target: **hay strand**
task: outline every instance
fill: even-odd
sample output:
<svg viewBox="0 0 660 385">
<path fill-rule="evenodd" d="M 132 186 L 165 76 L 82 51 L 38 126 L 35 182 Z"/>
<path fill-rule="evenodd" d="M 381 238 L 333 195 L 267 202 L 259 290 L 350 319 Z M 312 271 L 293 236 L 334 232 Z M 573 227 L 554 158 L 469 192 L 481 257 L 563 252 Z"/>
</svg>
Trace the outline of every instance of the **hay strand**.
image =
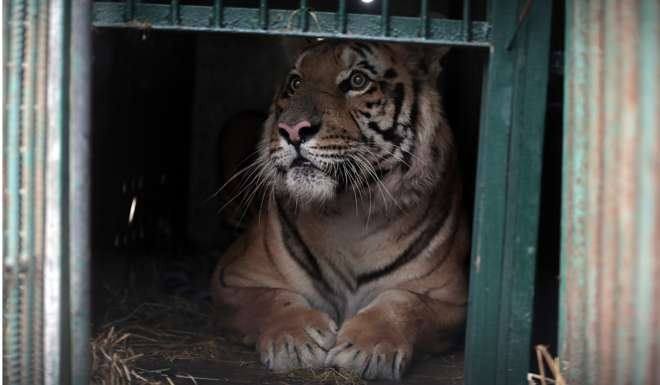
<svg viewBox="0 0 660 385">
<path fill-rule="evenodd" d="M 546 346 L 540 345 L 536 345 L 535 350 L 539 373 L 528 373 L 527 380 L 529 385 L 567 385 L 561 373 L 560 365 L 558 357 L 553 359 Z M 546 374 L 546 365 L 552 374 L 552 378 L 549 378 Z"/>
</svg>

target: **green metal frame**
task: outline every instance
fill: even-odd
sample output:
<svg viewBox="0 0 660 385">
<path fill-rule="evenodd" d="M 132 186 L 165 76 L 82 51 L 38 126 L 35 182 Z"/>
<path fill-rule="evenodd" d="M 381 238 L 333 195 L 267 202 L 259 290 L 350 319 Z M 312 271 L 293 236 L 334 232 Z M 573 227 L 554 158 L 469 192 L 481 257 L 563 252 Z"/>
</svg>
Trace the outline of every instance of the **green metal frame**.
<svg viewBox="0 0 660 385">
<path fill-rule="evenodd" d="M 518 7 L 504 6 L 505 0 L 491 4 L 491 16 L 493 33 L 490 60 L 486 75 L 485 93 L 482 108 L 476 188 L 469 304 L 465 370 L 466 384 L 519 384 L 524 381 L 529 368 L 537 238 L 540 197 L 540 182 L 548 74 L 551 1 L 541 1 L 518 3 Z"/>
<path fill-rule="evenodd" d="M 305 6 L 295 10 L 266 9 L 264 1 L 261 8 L 220 7 L 221 1 L 212 6 L 200 6 L 164 4 L 98 2 L 94 2 L 94 25 L 98 27 L 137 28 L 174 30 L 230 32 L 318 37 L 327 38 L 348 38 L 371 39 L 413 43 L 427 43 L 469 46 L 488 46 L 490 30 L 490 23 L 464 20 L 432 19 L 422 14 L 420 18 L 389 16 L 386 11 L 380 15 L 351 14 L 328 12 L 312 12 Z"/>
<path fill-rule="evenodd" d="M 490 56 L 485 75 L 479 146 L 464 379 L 467 385 L 524 383 L 529 363 L 541 165 L 549 53 L 551 0 L 495 0 L 490 3 L 488 21 L 471 21 L 470 0 L 465 0 L 462 20 L 429 18 L 427 0 L 422 0 L 419 18 L 389 16 L 388 0 L 381 0 L 381 15 L 346 14 L 346 0 L 338 0 L 338 12 L 315 12 L 302 0 L 297 10 L 268 10 L 267 0 L 261 0 L 259 8 L 223 8 L 221 0 L 214 0 L 210 6 L 182 5 L 176 0 L 166 4 L 143 3 L 135 0 L 123 2 L 94 2 L 90 17 L 89 2 L 58 0 L 10 0 L 11 59 L 6 70 L 9 75 L 7 112 L 3 127 L 5 140 L 4 158 L 7 165 L 4 266 L 9 273 L 9 299 L 3 304 L 8 322 L 6 352 L 21 351 L 20 328 L 23 323 L 18 291 L 33 286 L 34 323 L 44 322 L 45 382 L 85 384 L 88 373 L 87 349 L 89 313 L 88 279 L 88 186 L 84 181 L 89 171 L 88 155 L 89 69 L 89 19 L 95 27 L 253 33 L 448 45 L 489 48 Z M 48 79 L 38 76 L 38 84 L 48 84 L 48 92 L 41 90 L 38 95 L 48 95 L 48 111 L 37 109 L 36 119 L 39 135 L 29 151 L 35 151 L 25 170 L 34 170 L 37 181 L 48 194 L 36 189 L 34 200 L 24 204 L 19 192 L 24 182 L 17 170 L 22 161 L 17 142 L 31 126 L 20 121 L 20 104 L 28 94 L 19 89 L 29 83 L 15 62 L 24 61 L 22 42 L 23 12 L 17 10 L 24 2 L 49 6 L 48 12 L 40 8 L 38 18 L 49 22 L 50 29 L 39 42 L 48 41 Z M 45 236 L 45 241 L 37 241 L 33 257 L 36 267 L 46 262 L 45 291 L 30 282 L 14 280 L 18 275 L 21 223 L 36 224 L 34 237 Z M 28 369 L 15 355 L 5 354 L 4 365 L 13 374 L 8 383 L 21 383 L 16 379 Z M 46 296 L 44 313 L 38 311 L 40 294 Z M 18 218 L 33 208 L 37 211 L 22 222 Z M 42 44 L 37 57 L 46 58 Z M 33 351 L 25 350 L 25 363 Z"/>
</svg>

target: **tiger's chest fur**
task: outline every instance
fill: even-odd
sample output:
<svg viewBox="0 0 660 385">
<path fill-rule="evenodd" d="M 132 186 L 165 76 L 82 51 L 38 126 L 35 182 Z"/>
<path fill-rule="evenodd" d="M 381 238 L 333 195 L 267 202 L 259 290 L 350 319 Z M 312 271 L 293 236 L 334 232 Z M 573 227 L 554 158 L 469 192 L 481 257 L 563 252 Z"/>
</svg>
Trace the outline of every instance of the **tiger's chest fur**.
<svg viewBox="0 0 660 385">
<path fill-rule="evenodd" d="M 276 202 L 277 209 L 270 213 L 277 218 L 280 239 L 284 248 L 297 263 L 303 272 L 315 282 L 306 293 L 312 302 L 330 314 L 339 322 L 354 315 L 386 287 L 422 277 L 436 267 L 442 252 L 433 242 L 439 239 L 452 237 L 457 225 L 455 213 L 451 206 L 456 200 L 444 194 L 460 186 L 450 186 L 435 189 L 432 193 L 415 197 L 417 204 L 400 207 L 393 196 L 391 205 L 373 207 L 354 199 L 345 199 L 336 205 L 299 212 L 287 202 Z M 398 188 L 399 193 L 406 190 Z"/>
</svg>

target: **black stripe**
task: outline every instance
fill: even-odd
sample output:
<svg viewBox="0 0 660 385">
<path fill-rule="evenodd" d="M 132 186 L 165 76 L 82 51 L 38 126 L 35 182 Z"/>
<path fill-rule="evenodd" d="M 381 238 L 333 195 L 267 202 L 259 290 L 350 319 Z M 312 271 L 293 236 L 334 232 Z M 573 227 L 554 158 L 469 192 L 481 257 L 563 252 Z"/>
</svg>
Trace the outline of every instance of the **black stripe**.
<svg viewBox="0 0 660 385">
<path fill-rule="evenodd" d="M 410 118 L 410 129 L 413 134 L 413 138 L 411 148 L 407 151 L 402 151 L 403 161 L 402 169 L 405 174 L 409 170 L 412 160 L 412 156 L 416 149 L 417 127 L 419 111 L 419 82 L 416 78 L 413 82 L 413 92 L 412 96 L 413 100 L 411 107 Z"/>
<path fill-rule="evenodd" d="M 312 278 L 312 282 L 317 291 L 321 292 L 326 295 L 322 296 L 332 308 L 336 315 L 340 315 L 338 299 L 333 288 L 330 285 L 324 275 L 316 258 L 302 239 L 294 224 L 289 219 L 282 209 L 282 205 L 278 202 L 276 204 L 282 225 L 282 236 L 283 242 L 289 253 L 302 269 Z M 301 249 L 304 259 L 299 256 L 295 249 L 296 246 Z M 321 288 L 318 287 L 317 283 L 321 284 Z"/>
<path fill-rule="evenodd" d="M 302 239 L 294 224 L 291 223 L 285 213 L 281 209 L 280 205 L 278 203 L 278 208 L 280 211 L 280 215 L 288 228 L 290 229 L 292 237 L 298 245 L 303 251 L 306 260 L 310 263 L 313 274 L 306 270 L 309 275 L 320 280 L 325 288 L 330 292 L 335 293 L 334 289 L 328 283 L 318 262 L 318 260 L 309 249 Z M 333 264 L 328 259 L 326 261 L 329 267 L 333 272 L 343 283 L 349 290 L 354 291 L 356 290 L 355 283 L 350 280 Z M 283 237 L 285 245 L 296 261 L 300 259 L 294 254 L 294 250 L 290 247 L 291 245 L 286 242 L 287 238 Z"/>
<path fill-rule="evenodd" d="M 389 264 L 382 268 L 371 272 L 360 274 L 357 278 L 358 287 L 378 279 L 393 272 L 402 267 L 411 261 L 421 253 L 438 233 L 444 224 L 450 211 L 451 204 L 446 204 L 447 207 L 443 215 L 439 215 L 436 220 L 426 227 L 409 245 L 403 253 L 396 258 Z M 426 215 L 431 215 L 432 210 L 428 210 Z"/>
<path fill-rule="evenodd" d="M 327 291 L 332 292 L 333 290 L 323 275 L 317 260 L 302 239 L 300 235 L 295 227 L 281 208 L 281 204 L 277 203 L 278 211 L 282 220 L 282 237 L 285 246 L 292 257 L 309 276 L 319 281 Z M 301 257 L 296 251 L 296 246 L 301 249 L 303 255 Z"/>
<path fill-rule="evenodd" d="M 353 42 L 353 44 L 363 50 L 368 52 L 369 53 L 373 53 L 373 52 L 372 48 L 368 45 L 364 43 L 358 42 Z"/>
<path fill-rule="evenodd" d="M 381 131 L 380 127 L 377 123 L 373 121 L 369 121 L 368 124 L 369 129 L 370 129 L 376 132 L 380 133 Z"/>
<path fill-rule="evenodd" d="M 349 48 L 359 55 L 362 58 L 366 58 L 367 55 L 366 50 L 356 44 L 352 45 L 350 45 Z"/>
<path fill-rule="evenodd" d="M 456 235 L 458 231 L 459 227 L 459 223 L 457 222 L 452 231 L 452 233 L 449 239 L 451 239 L 451 242 L 447 248 L 444 256 L 428 271 L 415 279 L 421 280 L 429 276 L 439 268 L 444 265 L 448 258 L 449 253 L 452 251 L 457 238 Z"/>
<path fill-rule="evenodd" d="M 377 105 L 381 105 L 382 104 L 382 100 L 380 99 L 374 102 L 366 102 L 366 106 L 369 110 L 370 109 Z"/>
<path fill-rule="evenodd" d="M 357 128 L 360 133 L 360 140 L 364 143 L 368 144 L 371 142 L 370 141 L 364 134 L 363 130 L 361 129 L 361 125 L 360 125 L 352 112 L 349 112 L 349 114 Z"/>
<path fill-rule="evenodd" d="M 350 77 L 347 78 L 343 80 L 338 84 L 338 88 L 339 88 L 341 92 L 346 93 L 351 90 L 350 79 Z"/>
<path fill-rule="evenodd" d="M 368 119 L 371 118 L 371 113 L 367 112 L 368 111 L 357 110 L 358 112 L 359 113 L 364 116 L 364 117 Z"/>
<path fill-rule="evenodd" d="M 412 97 L 413 101 L 412 102 L 410 116 L 410 129 L 416 134 L 419 115 L 419 89 L 420 85 L 419 81 L 415 79 L 412 84 Z"/>
<path fill-rule="evenodd" d="M 392 97 L 394 100 L 395 110 L 391 127 L 382 132 L 383 139 L 398 145 L 402 142 L 403 138 L 396 134 L 396 129 L 399 125 L 398 121 L 399 117 L 402 107 L 405 94 L 404 89 L 404 85 L 401 83 L 397 83 L 392 93 Z M 380 88 L 383 88 L 382 84 Z"/>
<path fill-rule="evenodd" d="M 372 73 L 373 75 L 377 75 L 378 73 L 373 65 L 371 65 L 368 61 L 364 60 L 361 61 L 356 64 L 356 65 L 365 69 Z"/>
<path fill-rule="evenodd" d="M 383 131 L 379 125 L 373 121 L 369 121 L 367 127 L 382 137 L 383 139 L 396 145 L 400 145 L 403 140 L 403 138 L 397 135 L 395 131 L 390 129 Z"/>
<path fill-rule="evenodd" d="M 388 68 L 390 69 L 386 70 L 383 76 L 387 79 L 391 79 L 397 77 L 398 74 L 397 73 L 393 68 Z"/>
<path fill-rule="evenodd" d="M 220 271 L 219 276 L 219 280 L 221 287 L 226 288 L 227 286 L 224 278 L 225 270 L 227 266 L 223 266 Z"/>
</svg>

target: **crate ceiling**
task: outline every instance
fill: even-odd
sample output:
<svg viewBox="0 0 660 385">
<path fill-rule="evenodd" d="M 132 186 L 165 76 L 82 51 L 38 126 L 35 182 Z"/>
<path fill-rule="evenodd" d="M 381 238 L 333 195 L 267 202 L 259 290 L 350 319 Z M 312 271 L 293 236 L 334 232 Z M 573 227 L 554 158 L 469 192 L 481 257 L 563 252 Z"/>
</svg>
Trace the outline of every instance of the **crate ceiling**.
<svg viewBox="0 0 660 385">
<path fill-rule="evenodd" d="M 93 6 L 94 26 L 102 27 L 233 32 L 301 36 L 321 38 L 342 38 L 421 43 L 430 43 L 465 46 L 488 46 L 490 39 L 490 23 L 482 21 L 472 21 L 470 15 L 470 0 L 465 1 L 463 7 L 463 16 L 461 20 L 430 17 L 428 10 L 428 0 L 420 0 L 420 12 L 418 17 L 393 16 L 389 14 L 389 0 L 381 0 L 380 15 L 353 13 L 347 13 L 346 0 L 337 1 L 337 12 L 321 12 L 310 8 L 306 0 L 300 1 L 298 9 L 269 9 L 267 1 L 261 0 L 258 7 L 224 7 L 222 0 L 215 0 L 207 5 L 183 5 L 175 0 L 165 4 L 145 3 L 132 0 L 122 2 L 112 2 L 96 1 Z"/>
</svg>

